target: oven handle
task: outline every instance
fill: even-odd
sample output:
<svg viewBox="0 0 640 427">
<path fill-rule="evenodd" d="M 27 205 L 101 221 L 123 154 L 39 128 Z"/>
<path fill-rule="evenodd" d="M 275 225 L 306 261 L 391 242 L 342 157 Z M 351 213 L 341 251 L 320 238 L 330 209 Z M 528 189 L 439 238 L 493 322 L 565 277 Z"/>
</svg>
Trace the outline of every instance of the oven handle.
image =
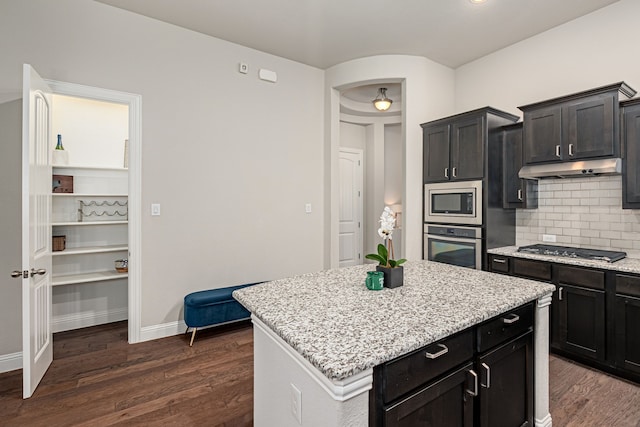
<svg viewBox="0 0 640 427">
<path fill-rule="evenodd" d="M 442 236 L 440 235 L 431 234 L 427 234 L 425 235 L 429 238 L 433 238 L 441 240 L 449 241 L 466 242 L 470 243 L 478 241 L 482 240 L 479 238 L 457 237 Z"/>
</svg>

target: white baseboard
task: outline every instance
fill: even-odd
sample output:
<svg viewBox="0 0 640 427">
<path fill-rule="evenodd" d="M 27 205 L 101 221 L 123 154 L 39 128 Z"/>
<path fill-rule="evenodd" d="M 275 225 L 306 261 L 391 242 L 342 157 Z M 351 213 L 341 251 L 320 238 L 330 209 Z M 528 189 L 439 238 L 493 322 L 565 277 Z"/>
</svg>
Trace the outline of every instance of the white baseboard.
<svg viewBox="0 0 640 427">
<path fill-rule="evenodd" d="M 183 319 L 178 321 L 170 322 L 162 324 L 153 325 L 153 326 L 142 327 L 140 333 L 140 342 L 148 341 L 177 335 L 181 334 L 185 332 L 187 327 Z"/>
<path fill-rule="evenodd" d="M 0 355 L 0 373 L 8 372 L 14 370 L 22 368 L 22 352 L 12 353 L 8 354 Z"/>
<path fill-rule="evenodd" d="M 128 319 L 128 308 L 119 308 L 117 309 L 93 312 L 75 313 L 67 315 L 53 317 L 51 323 L 52 331 L 53 333 L 71 330 L 124 320 Z"/>
</svg>

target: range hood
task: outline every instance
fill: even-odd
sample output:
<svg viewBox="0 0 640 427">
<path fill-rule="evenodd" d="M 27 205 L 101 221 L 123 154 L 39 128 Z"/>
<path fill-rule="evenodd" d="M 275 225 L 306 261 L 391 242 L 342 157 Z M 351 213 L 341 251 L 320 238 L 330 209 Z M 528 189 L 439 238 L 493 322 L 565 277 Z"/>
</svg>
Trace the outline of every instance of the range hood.
<svg viewBox="0 0 640 427">
<path fill-rule="evenodd" d="M 519 178 L 556 178 L 573 177 L 621 174 L 621 158 L 607 158 L 601 159 L 581 161 L 568 162 L 533 165 L 526 165 L 519 170 Z"/>
</svg>

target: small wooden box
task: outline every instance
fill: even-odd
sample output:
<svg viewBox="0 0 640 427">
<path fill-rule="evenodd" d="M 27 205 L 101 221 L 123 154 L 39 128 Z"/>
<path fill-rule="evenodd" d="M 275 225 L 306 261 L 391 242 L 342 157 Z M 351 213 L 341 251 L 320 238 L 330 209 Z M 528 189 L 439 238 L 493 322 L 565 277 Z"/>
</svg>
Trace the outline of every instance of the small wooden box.
<svg viewBox="0 0 640 427">
<path fill-rule="evenodd" d="M 53 240 L 52 247 L 52 251 L 61 251 L 65 250 L 66 246 L 66 236 L 62 235 L 64 236 L 53 236 L 52 239 Z"/>
<path fill-rule="evenodd" d="M 52 187 L 53 193 L 73 193 L 73 176 L 61 175 L 52 175 Z"/>
</svg>

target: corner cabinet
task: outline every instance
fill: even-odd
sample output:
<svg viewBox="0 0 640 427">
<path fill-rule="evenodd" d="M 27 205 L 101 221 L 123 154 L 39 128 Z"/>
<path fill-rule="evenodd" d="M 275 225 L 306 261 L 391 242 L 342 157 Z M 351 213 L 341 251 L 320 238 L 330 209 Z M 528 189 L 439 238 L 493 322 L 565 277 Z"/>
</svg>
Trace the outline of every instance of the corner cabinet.
<svg viewBox="0 0 640 427">
<path fill-rule="evenodd" d="M 619 100 L 633 97 L 636 92 L 623 82 L 537 103 L 519 107 L 524 112 L 524 164 L 547 163 L 605 157 L 620 157 Z"/>
<path fill-rule="evenodd" d="M 53 241 L 52 262 L 52 285 L 56 287 L 97 282 L 106 282 L 127 279 L 126 263 L 122 263 L 121 271 L 117 271 L 115 261 L 128 259 L 128 170 L 121 168 L 101 168 L 74 166 L 59 166 L 53 165 L 53 176 L 73 177 L 73 186 L 70 192 L 53 193 L 51 219 Z"/>
<path fill-rule="evenodd" d="M 517 208 L 534 209 L 538 207 L 538 181 L 531 179 L 521 179 L 518 174 L 523 165 L 523 124 L 520 122 L 515 124 L 502 127 L 501 132 L 503 151 L 503 205 L 504 209 Z"/>
<path fill-rule="evenodd" d="M 640 99 L 635 99 L 621 103 L 622 114 L 623 138 L 624 155 L 622 165 L 622 192 L 623 190 L 622 205 L 623 209 L 640 209 L 640 168 L 637 167 L 640 163 Z"/>
<path fill-rule="evenodd" d="M 422 124 L 423 132 L 423 182 L 444 182 L 448 181 L 482 179 L 487 172 L 485 165 L 487 161 L 489 133 L 499 126 L 505 125 L 517 121 L 519 117 L 491 108 L 484 108 L 453 116 Z"/>
</svg>

